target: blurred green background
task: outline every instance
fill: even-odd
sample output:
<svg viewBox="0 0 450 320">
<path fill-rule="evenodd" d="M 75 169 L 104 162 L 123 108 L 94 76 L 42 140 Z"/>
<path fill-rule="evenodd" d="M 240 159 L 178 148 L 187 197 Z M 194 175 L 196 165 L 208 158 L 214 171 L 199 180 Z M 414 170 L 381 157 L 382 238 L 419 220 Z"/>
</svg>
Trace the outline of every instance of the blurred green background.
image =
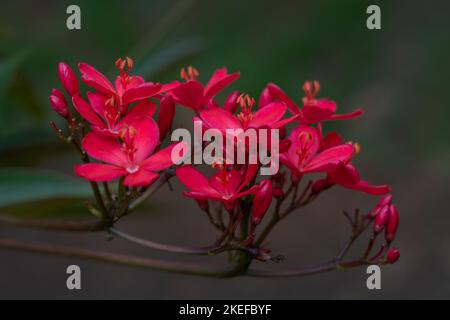
<svg viewBox="0 0 450 320">
<path fill-rule="evenodd" d="M 56 118 L 48 104 L 48 95 L 52 87 L 60 87 L 56 71 L 57 63 L 63 60 L 75 68 L 78 62 L 85 61 L 112 76 L 114 60 L 126 54 L 135 59 L 137 71 L 149 80 L 163 82 L 178 79 L 180 67 L 190 65 L 197 66 L 205 82 L 216 68 L 226 66 L 232 71 L 241 71 L 241 78 L 231 87 L 257 96 L 268 81 L 277 83 L 292 97 L 299 101 L 302 95 L 301 86 L 306 79 L 318 79 L 322 86 L 321 95 L 337 101 L 341 112 L 347 112 L 361 106 L 367 112 L 362 119 L 325 125 L 327 130 L 336 129 L 343 133 L 346 139 L 359 142 L 363 148 L 357 163 L 365 177 L 374 183 L 390 183 L 403 219 L 398 242 L 403 255 L 398 265 L 387 269 L 382 292 L 367 292 L 364 269 L 303 279 L 262 282 L 245 280 L 250 285 L 243 289 L 240 280 L 231 280 L 226 283 L 85 263 L 87 267 L 103 275 L 75 297 L 63 289 L 63 261 L 53 258 L 0 252 L 0 298 L 23 297 L 23 285 L 35 284 L 24 296 L 30 297 L 221 298 L 450 298 L 449 210 L 447 200 L 450 178 L 450 106 L 449 76 L 450 72 L 450 3 L 443 1 L 262 1 L 208 1 L 204 0 L 152 1 L 15 1 L 2 4 L 0 15 L 0 212 L 31 217 L 88 216 L 81 203 L 87 196 L 85 183 L 73 177 L 72 168 L 77 159 L 70 148 L 59 142 L 49 127 L 49 121 Z M 276 235 L 273 245 L 300 264 L 329 257 L 347 231 L 338 211 L 358 206 L 368 210 L 376 201 L 364 195 L 338 190 L 329 194 L 326 203 L 312 208 L 310 217 L 299 218 Z M 126 227 L 131 230 L 165 238 L 170 242 L 212 239 L 204 220 L 187 199 L 171 200 L 180 197 L 178 188 L 176 193 L 165 192 L 152 207 L 159 212 L 131 218 Z M 0 226 L 0 234 L 37 240 L 66 241 L 70 244 L 85 243 L 98 248 L 136 250 L 121 244 L 112 247 L 101 236 L 71 237 L 9 229 Z M 66 27 L 66 7 L 71 4 L 80 5 L 82 13 L 82 31 L 69 31 Z M 382 30 L 371 31 L 366 28 L 366 9 L 369 4 L 379 4 L 382 11 Z M 187 122 L 190 113 L 180 109 L 175 123 L 179 125 Z M 192 229 L 188 230 L 172 226 L 180 218 Z M 36 262 L 36 271 L 30 272 L 20 266 Z M 54 280 L 42 283 L 41 271 Z M 343 227 L 329 231 L 334 220 Z M 159 229 L 173 230 L 172 237 Z M 315 252 L 308 260 L 304 255 L 311 251 Z M 114 285 L 111 279 L 122 279 Z M 284 264 L 270 267 L 285 268 Z"/>
</svg>

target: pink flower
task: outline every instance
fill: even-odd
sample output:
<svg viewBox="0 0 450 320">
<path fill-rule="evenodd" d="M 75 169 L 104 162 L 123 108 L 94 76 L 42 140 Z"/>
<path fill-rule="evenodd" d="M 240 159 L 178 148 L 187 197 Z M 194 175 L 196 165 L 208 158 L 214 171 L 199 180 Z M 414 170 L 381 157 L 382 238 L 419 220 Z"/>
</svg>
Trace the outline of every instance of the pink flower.
<svg viewBox="0 0 450 320">
<path fill-rule="evenodd" d="M 353 154 L 353 147 L 349 144 L 344 144 L 338 145 L 320 152 L 319 153 L 320 145 L 319 136 L 315 128 L 301 125 L 294 128 L 289 137 L 291 144 L 289 150 L 285 153 L 280 155 L 281 162 L 288 167 L 291 171 L 294 181 L 299 179 L 304 173 L 323 172 L 327 172 L 331 171 L 339 164 L 350 160 Z"/>
<path fill-rule="evenodd" d="M 90 102 L 88 103 L 79 95 L 72 97 L 72 102 L 75 108 L 80 115 L 91 124 L 92 129 L 96 132 L 100 134 L 110 135 L 114 137 L 118 137 L 120 131 L 130 123 L 137 119 L 146 118 L 151 119 L 156 110 L 156 104 L 149 101 L 139 101 L 123 118 L 120 110 L 111 102 L 113 101 L 98 93 L 87 92 L 87 96 Z"/>
<path fill-rule="evenodd" d="M 147 186 L 152 184 L 159 176 L 158 172 L 166 169 L 170 167 L 175 163 L 172 160 L 172 150 L 177 144 L 172 145 L 154 154 L 155 149 L 159 143 L 159 131 L 155 122 L 149 118 L 144 120 L 137 121 L 127 127 L 123 128 L 120 134 L 122 144 L 112 137 L 91 132 L 85 137 L 82 143 L 83 149 L 92 157 L 105 163 L 94 163 L 78 165 L 75 168 L 77 175 L 90 181 L 103 182 L 114 180 L 121 177 L 125 177 L 123 184 L 129 186 Z M 181 159 L 182 155 L 179 155 L 179 159 L 174 159 L 175 162 Z"/>
<path fill-rule="evenodd" d="M 111 104 L 116 106 L 119 110 L 120 113 L 123 113 L 128 105 L 133 102 L 146 99 L 159 93 L 163 87 L 159 84 L 155 84 L 150 82 L 145 82 L 143 78 L 139 76 L 130 76 L 130 71 L 133 66 L 133 62 L 129 57 L 124 60 L 119 58 L 116 62 L 116 65 L 120 71 L 121 75 L 116 78 L 114 85 L 101 73 L 91 66 L 85 63 L 79 63 L 79 69 L 82 75 L 82 80 L 89 86 L 93 88 L 106 97 L 112 99 Z"/>
<path fill-rule="evenodd" d="M 247 95 L 241 95 L 238 100 L 242 110 L 237 116 L 224 109 L 216 107 L 200 110 L 199 115 L 200 119 L 204 122 L 205 127 L 217 129 L 224 132 L 228 129 L 244 129 L 252 128 L 256 129 L 263 128 L 279 129 L 294 121 L 297 117 L 292 117 L 287 119 L 283 119 L 287 109 L 286 105 L 283 103 L 275 102 L 267 105 L 254 112 L 252 111 L 255 101 Z"/>
<path fill-rule="evenodd" d="M 303 124 L 308 125 L 314 123 L 334 120 L 353 119 L 363 114 L 363 110 L 359 109 L 347 114 L 336 115 L 337 105 L 334 101 L 326 99 L 316 99 L 316 96 L 320 89 L 320 84 L 316 81 L 313 82 L 307 81 L 303 87 L 306 95 L 302 100 L 303 104 L 301 108 L 286 95 L 277 85 L 270 83 L 265 90 L 264 90 L 260 99 L 263 103 L 267 103 L 270 101 L 280 101 L 284 102 L 293 114 L 299 114 L 299 121 Z"/>
<path fill-rule="evenodd" d="M 181 76 L 186 82 L 180 84 L 173 90 L 170 93 L 176 102 L 184 106 L 195 110 L 199 110 L 210 102 L 215 96 L 219 92 L 239 78 L 240 74 L 238 73 L 228 74 L 227 69 L 224 68 L 216 70 L 205 87 L 197 80 L 199 73 L 195 68 L 189 67 L 187 70 L 182 69 Z"/>
<path fill-rule="evenodd" d="M 191 166 L 186 165 L 177 168 L 176 172 L 178 179 L 191 191 L 183 193 L 189 197 L 198 200 L 212 200 L 222 202 L 229 211 L 233 210 L 235 206 L 236 200 L 249 194 L 253 194 L 259 189 L 258 186 L 254 186 L 244 191 L 243 190 L 255 176 L 258 170 L 258 165 L 250 165 L 246 168 L 240 170 L 230 168 L 226 166 L 219 166 L 219 169 L 209 180 L 197 170 Z"/>
</svg>

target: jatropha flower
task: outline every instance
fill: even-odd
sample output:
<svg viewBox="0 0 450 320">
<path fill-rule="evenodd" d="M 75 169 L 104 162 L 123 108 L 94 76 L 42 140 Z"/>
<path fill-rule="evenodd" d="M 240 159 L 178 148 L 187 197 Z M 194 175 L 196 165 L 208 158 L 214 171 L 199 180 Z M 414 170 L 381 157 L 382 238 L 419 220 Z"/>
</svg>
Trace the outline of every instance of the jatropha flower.
<svg viewBox="0 0 450 320">
<path fill-rule="evenodd" d="M 253 110 L 255 100 L 247 95 L 241 95 L 237 100 L 237 101 L 241 107 L 241 111 L 237 116 L 224 109 L 216 107 L 213 107 L 201 110 L 198 117 L 203 121 L 205 127 L 217 129 L 225 133 L 227 129 L 241 129 L 245 130 L 249 128 L 258 129 L 262 128 L 277 129 L 281 128 L 296 120 L 296 116 L 287 119 L 283 119 L 285 115 L 287 108 L 285 104 L 280 102 L 271 103 L 259 109 L 255 112 Z"/>
<path fill-rule="evenodd" d="M 232 211 L 234 208 L 238 199 L 248 195 L 253 194 L 258 190 L 258 186 L 253 186 L 245 190 L 246 186 L 253 180 L 258 170 L 258 165 L 250 165 L 238 169 L 225 165 L 216 165 L 217 171 L 209 180 L 196 169 L 189 165 L 184 165 L 176 169 L 177 178 L 191 191 L 183 193 L 189 197 L 200 201 L 209 200 L 222 202 L 228 211 Z"/>
<path fill-rule="evenodd" d="M 215 71 L 211 78 L 205 87 L 197 80 L 199 73 L 194 67 L 188 67 L 187 70 L 183 68 L 181 71 L 181 78 L 185 80 L 185 82 L 178 85 L 170 93 L 174 99 L 179 104 L 197 111 L 211 103 L 215 96 L 222 90 L 239 78 L 240 74 L 236 73 L 228 74 L 227 68 L 222 68 Z"/>
<path fill-rule="evenodd" d="M 263 92 L 260 99 L 261 103 L 266 104 L 272 101 L 280 101 L 284 102 L 293 114 L 298 114 L 300 123 L 308 125 L 319 122 L 334 120 L 353 119 L 363 114 L 362 110 L 358 109 L 350 113 L 344 114 L 336 114 L 337 108 L 336 102 L 326 99 L 317 99 L 316 96 L 320 89 L 320 84 L 316 81 L 308 81 L 304 84 L 303 89 L 305 92 L 305 96 L 302 100 L 303 106 L 301 107 L 289 98 L 283 90 L 271 82 Z"/>
<path fill-rule="evenodd" d="M 291 144 L 289 150 L 285 153 L 280 155 L 281 162 L 287 166 L 291 171 L 293 180 L 297 181 L 303 174 L 316 172 L 329 172 L 331 171 L 342 162 L 347 162 L 353 157 L 353 146 L 350 144 L 343 144 L 334 146 L 319 153 L 320 145 L 319 136 L 315 128 L 308 126 L 298 125 L 291 133 L 289 137 Z"/>
<path fill-rule="evenodd" d="M 147 186 L 153 183 L 159 176 L 158 172 L 173 166 L 175 162 L 179 161 L 183 155 L 181 153 L 177 159 L 172 159 L 172 150 L 177 144 L 172 145 L 154 154 L 155 149 L 159 143 L 159 128 L 153 120 L 145 118 L 139 121 L 136 121 L 128 126 L 123 128 L 120 133 L 121 143 L 114 138 L 93 132 L 89 133 L 84 139 L 82 143 L 83 149 L 92 157 L 105 163 L 93 163 L 78 165 L 75 169 L 77 175 L 91 181 L 102 182 L 111 181 L 121 177 L 125 177 L 123 184 L 129 186 Z"/>
<path fill-rule="evenodd" d="M 134 120 L 143 117 L 152 117 L 156 110 L 156 104 L 148 100 L 149 97 L 155 96 L 167 87 L 157 84 L 145 82 L 141 76 L 131 76 L 130 71 L 133 66 L 133 62 L 129 57 L 125 60 L 119 59 L 115 62 L 121 74 L 116 79 L 114 87 L 104 75 L 88 64 L 80 63 L 79 67 L 82 74 L 82 80 L 88 85 L 97 90 L 97 92 L 87 92 L 89 103 L 84 100 L 81 96 L 77 94 L 72 97 L 73 104 L 78 113 L 91 124 L 93 130 L 99 133 L 111 135 L 117 137 L 121 130 Z M 130 106 L 133 102 L 138 102 L 134 105 Z"/>
</svg>

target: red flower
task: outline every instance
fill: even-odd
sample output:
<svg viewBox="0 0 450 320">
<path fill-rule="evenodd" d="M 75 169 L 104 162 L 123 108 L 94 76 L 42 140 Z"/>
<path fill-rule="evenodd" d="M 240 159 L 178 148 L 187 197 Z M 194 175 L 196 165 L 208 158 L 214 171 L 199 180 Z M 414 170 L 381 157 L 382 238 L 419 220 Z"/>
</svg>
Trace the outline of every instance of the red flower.
<svg viewBox="0 0 450 320">
<path fill-rule="evenodd" d="M 343 162 L 334 168 L 334 170 L 330 171 L 328 179 L 331 184 L 337 184 L 349 189 L 357 190 L 366 193 L 373 195 L 384 195 L 390 192 L 390 187 L 387 185 L 371 185 L 366 181 L 362 180 L 359 173 L 356 169 L 352 164 L 347 164 Z"/>
<path fill-rule="evenodd" d="M 108 98 L 112 98 L 112 104 L 117 106 L 120 113 L 123 113 L 128 105 L 133 102 L 146 99 L 159 93 L 163 87 L 159 84 L 155 84 L 150 82 L 145 82 L 143 78 L 139 76 L 130 76 L 129 72 L 133 66 L 133 62 L 129 57 L 124 60 L 119 58 L 116 62 L 116 65 L 120 71 L 121 75 L 116 78 L 114 86 L 104 75 L 91 66 L 85 63 L 79 63 L 79 69 L 82 74 L 82 80 L 89 86 L 95 89 Z"/>
<path fill-rule="evenodd" d="M 280 161 L 290 169 L 294 180 L 298 180 L 302 174 L 316 172 L 328 172 L 332 170 L 340 163 L 350 160 L 353 154 L 353 147 L 349 144 L 342 144 L 319 152 L 320 146 L 319 136 L 315 128 L 301 125 L 293 130 L 289 137 L 291 144 L 289 150 L 285 153 L 280 155 Z"/>
<path fill-rule="evenodd" d="M 308 125 L 314 123 L 326 121 L 348 119 L 353 119 L 363 114 L 363 110 L 359 109 L 347 114 L 336 115 L 337 105 L 334 101 L 326 99 L 316 99 L 316 95 L 320 89 L 320 84 L 316 81 L 313 82 L 307 81 L 303 87 L 306 95 L 302 100 L 304 106 L 301 108 L 286 95 L 277 85 L 270 83 L 263 92 L 260 99 L 264 103 L 268 103 L 268 101 L 280 101 L 284 102 L 293 114 L 300 114 L 299 119 L 302 124 Z"/>
<path fill-rule="evenodd" d="M 194 110 L 198 110 L 209 103 L 215 96 L 215 95 L 240 77 L 239 73 L 228 74 L 227 69 L 224 68 L 216 70 L 205 87 L 197 80 L 199 74 L 196 68 L 188 67 L 187 71 L 183 68 L 180 75 L 186 82 L 180 84 L 173 90 L 170 93 L 177 103 Z"/>
<path fill-rule="evenodd" d="M 222 202 L 229 211 L 233 210 L 235 205 L 236 200 L 247 195 L 255 193 L 258 189 L 258 186 L 254 186 L 244 191 L 243 190 L 255 176 L 258 170 L 258 165 L 250 165 L 246 168 L 240 170 L 236 169 L 232 169 L 226 166 L 219 166 L 219 169 L 209 180 L 197 170 L 191 166 L 186 165 L 177 168 L 176 172 L 178 179 L 191 191 L 183 193 L 187 196 L 197 200 L 212 200 Z"/>
<path fill-rule="evenodd" d="M 110 181 L 125 176 L 124 185 L 131 186 L 147 186 L 153 183 L 159 176 L 158 171 L 164 170 L 170 167 L 174 164 L 171 157 L 172 150 L 177 144 L 172 145 L 154 154 L 155 149 L 159 143 L 159 131 L 155 122 L 150 119 L 146 119 L 134 123 L 128 127 L 123 128 L 120 134 L 122 143 L 117 142 L 114 138 L 92 132 L 85 137 L 82 143 L 84 150 L 92 157 L 107 164 L 94 163 L 79 165 L 75 167 L 76 174 L 91 181 L 104 182 Z"/>
<path fill-rule="evenodd" d="M 87 96 L 90 102 L 88 103 L 79 95 L 72 97 L 72 103 L 79 114 L 90 123 L 93 130 L 100 134 L 110 135 L 114 137 L 118 137 L 120 131 L 130 123 L 137 119 L 146 118 L 151 119 L 156 110 L 156 104 L 149 101 L 139 101 L 122 119 L 122 114 L 118 108 L 113 104 L 111 100 L 101 94 L 88 92 Z"/>
<path fill-rule="evenodd" d="M 241 95 L 238 101 L 242 110 L 237 116 L 224 109 L 216 107 L 201 110 L 199 115 L 205 126 L 205 127 L 217 129 L 224 132 L 228 129 L 242 129 L 255 128 L 253 129 L 265 128 L 278 129 L 285 126 L 296 119 L 296 116 L 287 119 L 283 119 L 287 109 L 286 104 L 278 102 L 271 103 L 253 113 L 252 108 L 255 100 L 246 95 Z"/>
<path fill-rule="evenodd" d="M 175 103 L 173 99 L 169 94 L 161 99 L 159 112 L 158 115 L 158 124 L 160 132 L 160 141 L 164 140 L 170 130 L 171 130 L 175 113 Z"/>
</svg>

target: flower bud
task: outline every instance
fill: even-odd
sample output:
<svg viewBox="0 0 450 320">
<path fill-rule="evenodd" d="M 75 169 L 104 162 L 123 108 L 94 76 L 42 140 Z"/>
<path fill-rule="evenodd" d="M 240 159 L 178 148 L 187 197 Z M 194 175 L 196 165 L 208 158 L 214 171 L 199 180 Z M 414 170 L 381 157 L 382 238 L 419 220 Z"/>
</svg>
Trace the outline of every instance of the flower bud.
<svg viewBox="0 0 450 320">
<path fill-rule="evenodd" d="M 397 231 L 399 223 L 399 214 L 397 209 L 394 205 L 390 205 L 390 215 L 389 220 L 387 224 L 385 237 L 387 242 L 390 243 L 394 241 Z"/>
<path fill-rule="evenodd" d="M 374 232 L 377 234 L 378 234 L 384 229 L 388 222 L 390 217 L 390 206 L 386 205 L 381 209 L 375 218 L 374 228 Z"/>
<path fill-rule="evenodd" d="M 369 214 L 369 218 L 375 218 L 386 205 L 390 205 L 392 202 L 392 195 L 386 195 L 379 201 L 375 207 Z"/>
<path fill-rule="evenodd" d="M 235 91 L 228 96 L 224 104 L 224 109 L 229 112 L 231 113 L 235 113 L 238 107 L 238 104 L 237 99 L 238 99 L 240 95 L 239 91 Z"/>
<path fill-rule="evenodd" d="M 272 201 L 272 182 L 268 179 L 262 181 L 259 185 L 259 190 L 255 194 L 253 202 L 252 215 L 252 223 L 255 225 L 259 224 L 263 218 L 270 206 Z"/>
<path fill-rule="evenodd" d="M 160 132 L 160 141 L 163 141 L 172 127 L 173 121 L 175 114 L 175 102 L 171 96 L 167 95 L 161 99 L 159 112 L 158 117 L 158 124 Z"/>
<path fill-rule="evenodd" d="M 312 186 L 312 191 L 314 194 L 318 194 L 327 189 L 333 186 L 333 182 L 330 179 L 326 178 L 324 179 L 320 179 L 314 182 Z"/>
<path fill-rule="evenodd" d="M 259 108 L 262 108 L 272 102 L 273 100 L 269 87 L 266 87 L 261 93 L 258 104 Z"/>
<path fill-rule="evenodd" d="M 277 198 L 278 199 L 282 198 L 283 197 L 285 193 L 284 192 L 281 188 L 274 188 L 273 191 L 273 197 Z"/>
<path fill-rule="evenodd" d="M 71 68 L 66 64 L 61 62 L 58 66 L 58 72 L 60 80 L 63 86 L 66 91 L 71 97 L 79 93 L 79 90 L 78 81 L 75 74 Z"/>
<path fill-rule="evenodd" d="M 66 99 L 62 93 L 62 92 L 57 89 L 52 89 L 51 94 L 49 97 L 50 101 L 50 103 L 55 112 L 56 112 L 62 117 L 66 119 L 70 118 L 70 113 Z"/>
<path fill-rule="evenodd" d="M 395 263 L 399 260 L 400 256 L 400 251 L 396 248 L 394 248 L 388 251 L 386 259 L 387 263 L 393 264 Z"/>
</svg>

